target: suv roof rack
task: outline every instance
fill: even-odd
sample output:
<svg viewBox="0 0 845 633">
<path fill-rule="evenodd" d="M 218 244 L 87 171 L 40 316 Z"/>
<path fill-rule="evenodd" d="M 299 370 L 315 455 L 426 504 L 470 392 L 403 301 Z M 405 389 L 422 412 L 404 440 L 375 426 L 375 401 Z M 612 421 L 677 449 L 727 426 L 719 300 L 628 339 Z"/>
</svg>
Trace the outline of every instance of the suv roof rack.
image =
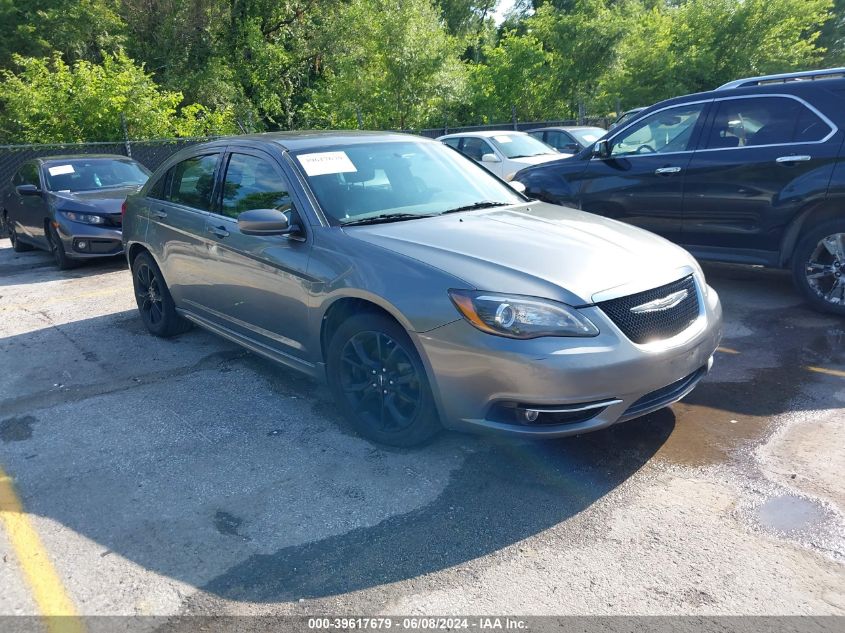
<svg viewBox="0 0 845 633">
<path fill-rule="evenodd" d="M 716 90 L 729 90 L 744 87 L 774 83 L 785 83 L 795 81 L 807 81 L 820 79 L 845 78 L 845 67 L 768 75 L 740 79 L 729 82 L 717 88 Z"/>
</svg>

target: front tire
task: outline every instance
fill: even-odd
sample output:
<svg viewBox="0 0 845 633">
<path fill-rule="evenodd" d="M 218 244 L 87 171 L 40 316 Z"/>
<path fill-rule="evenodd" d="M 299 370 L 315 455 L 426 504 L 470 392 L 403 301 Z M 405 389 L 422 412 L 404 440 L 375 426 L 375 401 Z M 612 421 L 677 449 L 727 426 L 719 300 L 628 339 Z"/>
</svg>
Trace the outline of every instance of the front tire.
<svg viewBox="0 0 845 633">
<path fill-rule="evenodd" d="M 56 229 L 51 225 L 49 225 L 47 234 L 51 252 L 57 267 L 61 270 L 68 270 L 79 265 L 79 263 L 67 256 L 63 243 Z"/>
<path fill-rule="evenodd" d="M 792 264 L 793 275 L 796 285 L 806 299 L 815 309 L 845 317 L 845 221 L 836 219 L 822 224 L 806 233 L 800 240 L 793 253 Z"/>
<path fill-rule="evenodd" d="M 131 266 L 136 302 L 143 322 L 148 331 L 155 336 L 166 338 L 185 332 L 191 328 L 191 323 L 177 313 L 174 302 L 161 272 L 157 265 L 149 253 L 144 252 L 135 257 Z"/>
<path fill-rule="evenodd" d="M 353 316 L 342 323 L 332 337 L 327 354 L 327 370 L 329 385 L 336 401 L 355 429 L 362 435 L 376 442 L 393 446 L 408 447 L 424 443 L 442 430 L 424 366 L 407 332 L 396 322 L 385 315 L 369 313 Z"/>
</svg>

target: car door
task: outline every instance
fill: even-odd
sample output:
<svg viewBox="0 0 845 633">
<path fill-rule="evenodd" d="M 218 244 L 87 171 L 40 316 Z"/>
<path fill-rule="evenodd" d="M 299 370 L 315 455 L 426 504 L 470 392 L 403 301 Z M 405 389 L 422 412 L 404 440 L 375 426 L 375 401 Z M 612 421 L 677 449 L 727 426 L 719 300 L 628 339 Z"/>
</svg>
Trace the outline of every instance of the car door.
<svg viewBox="0 0 845 633">
<path fill-rule="evenodd" d="M 28 237 L 31 241 L 46 244 L 45 220 L 48 216 L 48 203 L 46 189 L 40 172 L 39 165 L 34 161 L 24 163 L 19 172 L 18 185 L 33 185 L 41 192 L 36 195 L 20 195 L 15 187 L 12 192 L 15 212 L 12 217 L 16 222 L 16 231 Z"/>
<path fill-rule="evenodd" d="M 305 360 L 312 350 L 306 350 L 309 289 L 307 270 L 311 246 L 304 222 L 296 210 L 288 181 L 282 169 L 273 157 L 258 150 L 237 147 L 227 155 L 223 172 L 221 196 L 207 219 L 207 229 L 211 237 L 210 257 L 205 269 L 212 283 L 204 294 L 202 302 L 218 325 L 291 358 Z M 262 236 L 249 235 L 239 232 L 237 218 L 242 212 L 254 209 L 277 209 L 287 214 L 291 225 L 298 225 L 301 230 L 298 234 Z"/>
<path fill-rule="evenodd" d="M 723 259 L 726 251 L 733 260 L 766 263 L 777 255 L 785 228 L 801 209 L 825 196 L 841 141 L 834 137 L 837 128 L 826 116 L 797 96 L 772 94 L 734 97 L 716 100 L 707 130 L 702 138 L 701 146 L 686 169 L 682 242 L 702 254 L 721 252 L 717 256 Z"/>
<path fill-rule="evenodd" d="M 683 186 L 684 175 L 703 124 L 707 102 L 696 102 L 666 107 L 622 129 L 608 139 L 609 154 L 603 158 L 593 156 L 586 168 L 574 177 L 573 186 L 577 188 L 579 205 L 583 210 L 624 221 L 657 233 L 672 240 L 678 240 L 681 234 Z"/>
<path fill-rule="evenodd" d="M 158 182 L 152 186 L 144 202 L 148 219 L 147 242 L 152 247 L 174 300 L 178 307 L 195 312 L 201 312 L 203 299 L 211 282 L 207 273 L 209 238 L 206 222 L 216 188 L 216 178 L 222 150 L 205 152 L 185 158 L 169 168 Z"/>
</svg>

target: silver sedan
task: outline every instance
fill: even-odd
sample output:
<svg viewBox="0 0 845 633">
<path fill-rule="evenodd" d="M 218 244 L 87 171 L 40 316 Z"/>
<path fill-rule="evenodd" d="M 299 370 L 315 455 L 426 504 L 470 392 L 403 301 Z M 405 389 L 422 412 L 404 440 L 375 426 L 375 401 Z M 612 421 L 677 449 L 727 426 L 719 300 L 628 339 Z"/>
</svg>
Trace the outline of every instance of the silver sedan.
<svg viewBox="0 0 845 633">
<path fill-rule="evenodd" d="M 152 334 L 169 337 L 196 323 L 266 357 L 329 383 L 339 408 L 361 434 L 379 442 L 405 446 L 423 442 L 442 428 L 499 431 L 529 436 L 558 437 L 594 430 L 656 410 L 684 397 L 708 371 L 722 332 L 721 306 L 694 259 L 683 249 L 638 228 L 567 208 L 531 201 L 479 166 L 437 142 L 399 134 L 326 132 L 269 134 L 224 139 L 186 149 L 163 164 L 139 193 L 127 200 L 123 234 L 141 317 Z"/>
</svg>

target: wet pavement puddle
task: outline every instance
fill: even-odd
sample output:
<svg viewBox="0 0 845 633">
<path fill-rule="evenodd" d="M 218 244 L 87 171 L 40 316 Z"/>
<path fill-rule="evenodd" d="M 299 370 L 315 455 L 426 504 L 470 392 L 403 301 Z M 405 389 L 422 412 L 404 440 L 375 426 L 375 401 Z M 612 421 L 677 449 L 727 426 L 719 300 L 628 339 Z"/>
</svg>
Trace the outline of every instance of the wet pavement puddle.
<svg viewBox="0 0 845 633">
<path fill-rule="evenodd" d="M 770 498 L 757 509 L 757 519 L 761 527 L 772 531 L 786 533 L 806 532 L 810 531 L 824 520 L 826 514 L 822 506 L 816 502 L 805 498 L 791 495 L 781 495 Z"/>
</svg>

